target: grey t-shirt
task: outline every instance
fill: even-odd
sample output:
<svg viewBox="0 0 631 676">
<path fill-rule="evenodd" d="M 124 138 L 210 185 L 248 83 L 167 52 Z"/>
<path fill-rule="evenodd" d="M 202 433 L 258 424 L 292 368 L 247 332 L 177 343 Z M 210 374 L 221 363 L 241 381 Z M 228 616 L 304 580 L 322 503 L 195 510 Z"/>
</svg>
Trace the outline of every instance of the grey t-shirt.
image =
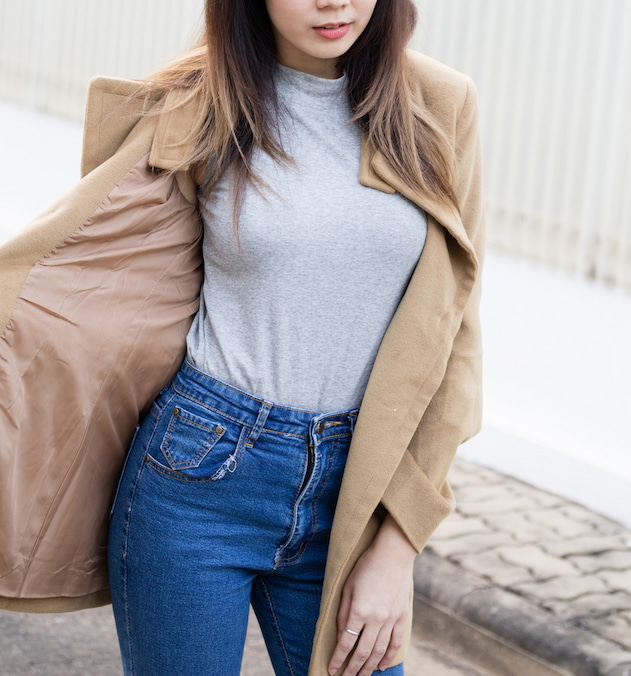
<svg viewBox="0 0 631 676">
<path fill-rule="evenodd" d="M 202 198 L 204 277 L 200 308 L 187 337 L 188 358 L 197 368 L 258 397 L 289 406 L 325 413 L 359 407 L 380 342 L 421 254 L 428 228 L 424 212 L 400 194 L 388 194 L 358 183 L 362 133 L 357 123 L 345 126 L 352 114 L 345 94 L 346 79 L 327 80 L 281 66 L 275 80 L 282 113 L 278 124 L 282 146 L 296 164 L 287 166 L 276 163 L 263 151 L 254 151 L 253 168 L 269 187 L 261 193 L 248 184 L 239 221 L 239 243 L 232 228 L 232 202 L 227 175 L 223 177 L 208 199 Z"/>
</svg>

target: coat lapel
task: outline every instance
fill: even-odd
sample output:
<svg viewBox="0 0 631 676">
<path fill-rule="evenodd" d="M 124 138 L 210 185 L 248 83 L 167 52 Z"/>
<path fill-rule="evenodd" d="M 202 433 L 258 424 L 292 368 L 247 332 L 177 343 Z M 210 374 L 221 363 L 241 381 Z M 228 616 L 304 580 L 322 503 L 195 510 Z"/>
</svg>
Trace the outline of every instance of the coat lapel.
<svg viewBox="0 0 631 676">
<path fill-rule="evenodd" d="M 477 256 L 458 213 L 426 191 L 412 191 L 394 172 L 380 151 L 373 150 L 365 135 L 362 142 L 362 157 L 360 165 L 360 182 L 364 185 L 392 194 L 398 192 L 413 202 L 436 220 L 451 235 L 470 258 L 476 273 L 478 266 Z"/>
<path fill-rule="evenodd" d="M 349 453 L 347 469 L 338 504 L 344 519 L 334 524 L 335 542 L 345 542 L 344 552 L 330 551 L 332 561 L 349 554 L 356 539 L 364 529 L 369 518 L 376 508 L 410 441 L 426 408 L 440 384 L 449 358 L 453 341 L 462 320 L 462 315 L 478 272 L 477 257 L 458 214 L 425 193 L 416 193 L 408 189 L 389 166 L 381 154 L 375 151 L 364 141 L 360 171 L 360 183 L 393 195 L 399 191 L 428 214 L 428 231 L 425 247 L 403 297 L 386 331 L 370 375 Z"/>
</svg>

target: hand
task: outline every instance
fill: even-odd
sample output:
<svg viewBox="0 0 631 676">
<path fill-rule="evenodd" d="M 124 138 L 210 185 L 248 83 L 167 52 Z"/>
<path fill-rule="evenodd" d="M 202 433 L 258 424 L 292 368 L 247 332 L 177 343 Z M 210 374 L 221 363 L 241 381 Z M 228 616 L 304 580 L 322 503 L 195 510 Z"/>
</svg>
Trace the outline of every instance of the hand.
<svg viewBox="0 0 631 676">
<path fill-rule="evenodd" d="M 345 584 L 337 620 L 338 626 L 337 644 L 329 665 L 329 674 L 335 675 L 349 654 L 354 651 L 348 664 L 341 676 L 370 676 L 376 669 L 383 670 L 387 668 L 402 645 L 410 601 L 410 586 L 414 559 L 417 553 L 394 520 L 388 515 L 384 521 L 371 547 L 361 555 Z M 360 635 L 351 634 L 347 629 Z"/>
</svg>

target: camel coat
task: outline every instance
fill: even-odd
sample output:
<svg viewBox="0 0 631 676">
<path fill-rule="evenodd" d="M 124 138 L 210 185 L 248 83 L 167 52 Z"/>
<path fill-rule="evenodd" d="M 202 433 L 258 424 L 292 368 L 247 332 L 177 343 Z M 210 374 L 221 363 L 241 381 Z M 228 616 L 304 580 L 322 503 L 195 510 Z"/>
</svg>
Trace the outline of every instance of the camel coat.
<svg viewBox="0 0 631 676">
<path fill-rule="evenodd" d="M 121 103 L 139 84 L 100 77 L 92 82 L 87 105 L 81 181 L 0 250 L 0 609 L 58 613 L 107 603 L 106 555 L 108 514 L 126 452 L 140 417 L 178 368 L 185 353 L 185 337 L 197 308 L 201 281 L 201 226 L 196 204 L 196 186 L 188 170 L 166 173 L 191 152 L 195 102 L 161 115 L 142 116 L 156 101 L 137 101 L 121 108 Z M 324 676 L 336 639 L 336 617 L 344 581 L 373 538 L 386 511 L 393 515 L 418 552 L 455 504 L 445 476 L 458 446 L 478 431 L 481 417 L 481 343 L 478 313 L 483 232 L 483 204 L 475 90 L 469 79 L 422 55 L 409 52 L 409 79 L 450 143 L 455 157 L 455 185 L 460 204 L 460 214 L 422 192 L 412 192 L 402 184 L 380 154 L 363 142 L 359 181 L 372 189 L 405 195 L 428 213 L 428 231 L 425 249 L 381 344 L 360 409 L 334 519 L 321 606 L 309 676 Z M 405 645 L 394 662 L 404 658 Z"/>
</svg>

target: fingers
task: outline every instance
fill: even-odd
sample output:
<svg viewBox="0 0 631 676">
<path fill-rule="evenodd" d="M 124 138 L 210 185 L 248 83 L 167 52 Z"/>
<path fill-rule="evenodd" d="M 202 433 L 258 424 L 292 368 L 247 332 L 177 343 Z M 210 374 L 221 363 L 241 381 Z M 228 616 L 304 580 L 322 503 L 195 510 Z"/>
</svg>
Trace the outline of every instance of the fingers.
<svg viewBox="0 0 631 676">
<path fill-rule="evenodd" d="M 374 551 L 370 549 L 361 556 L 344 586 L 337 618 L 338 622 L 337 642 L 329 664 L 329 675 L 334 676 L 371 676 L 376 669 L 386 669 L 393 661 L 403 643 L 407 618 L 409 614 L 410 588 L 410 566 L 393 565 L 391 574 L 384 576 L 384 569 L 391 570 Z"/>
<path fill-rule="evenodd" d="M 351 595 L 343 593 L 341 605 L 338 614 L 338 627 L 337 644 L 332 657 L 330 661 L 328 670 L 331 675 L 337 674 L 341 666 L 355 646 L 359 638 L 362 634 L 363 626 L 361 622 L 354 618 L 350 618 Z"/>
<path fill-rule="evenodd" d="M 365 628 L 356 646 L 355 650 L 342 676 L 370 676 L 375 670 L 387 651 L 389 644 L 392 631 L 392 626 L 385 626 L 372 631 Z"/>
<path fill-rule="evenodd" d="M 350 654 L 351 657 L 341 676 L 369 676 L 378 668 L 382 670 L 388 667 L 403 643 L 405 624 L 405 618 L 393 624 L 385 619 L 368 621 L 362 628 L 362 619 L 347 610 L 351 605 L 346 606 L 342 603 L 344 610 L 340 609 L 338 616 L 339 625 L 338 634 L 338 642 L 329 665 L 329 671 L 331 675 L 337 674 L 340 668 Z"/>
<path fill-rule="evenodd" d="M 394 659 L 396 655 L 402 646 L 404 641 L 405 627 L 405 620 L 401 619 L 394 625 L 387 650 L 380 661 L 377 668 L 382 671 L 388 668 Z"/>
<path fill-rule="evenodd" d="M 338 613 L 337 622 L 338 630 L 337 637 L 338 643 L 341 639 L 346 627 L 348 627 L 348 620 L 350 613 L 352 598 L 352 594 L 344 590 L 342 596 L 340 607 Z M 361 627 L 355 631 L 361 631 Z"/>
</svg>

